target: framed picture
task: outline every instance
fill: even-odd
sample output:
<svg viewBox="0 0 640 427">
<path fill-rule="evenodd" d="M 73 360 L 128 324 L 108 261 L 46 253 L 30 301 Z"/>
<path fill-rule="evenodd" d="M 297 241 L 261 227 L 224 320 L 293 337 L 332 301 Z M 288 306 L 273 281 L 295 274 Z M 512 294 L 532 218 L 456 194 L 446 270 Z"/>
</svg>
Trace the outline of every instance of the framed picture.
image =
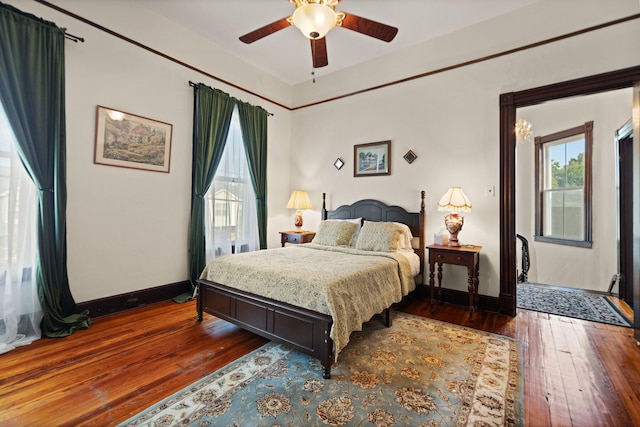
<svg viewBox="0 0 640 427">
<path fill-rule="evenodd" d="M 383 141 L 372 143 L 354 145 L 354 177 L 370 176 L 387 175 L 391 174 L 390 168 L 391 164 L 391 141 Z"/>
<path fill-rule="evenodd" d="M 98 106 L 97 111 L 96 138 L 94 163 L 106 165 L 169 173 L 172 131 L 172 125 L 167 123 L 101 106 Z"/>
<path fill-rule="evenodd" d="M 410 165 L 417 157 L 417 155 L 411 150 L 409 150 L 403 157 Z"/>
</svg>

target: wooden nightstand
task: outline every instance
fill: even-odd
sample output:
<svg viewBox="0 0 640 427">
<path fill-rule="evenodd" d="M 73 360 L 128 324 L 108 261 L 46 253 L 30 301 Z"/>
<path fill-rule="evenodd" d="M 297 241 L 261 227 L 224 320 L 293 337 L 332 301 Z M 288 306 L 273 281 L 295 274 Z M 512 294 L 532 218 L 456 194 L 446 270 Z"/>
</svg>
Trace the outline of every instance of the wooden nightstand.
<svg viewBox="0 0 640 427">
<path fill-rule="evenodd" d="M 473 312 L 477 310 L 479 275 L 479 257 L 482 246 L 468 245 L 463 245 L 459 247 L 433 244 L 428 246 L 429 253 L 428 257 L 430 270 L 429 281 L 431 296 L 431 313 L 435 303 L 434 292 L 434 276 L 435 264 L 438 263 L 438 301 L 441 303 L 442 264 L 448 264 L 466 266 L 468 275 L 469 309 L 469 321 L 473 320 Z"/>
<path fill-rule="evenodd" d="M 294 230 L 290 231 L 283 231 L 279 232 L 281 235 L 281 243 L 284 248 L 285 243 L 298 244 L 307 243 L 311 242 L 316 234 L 316 232 L 308 231 L 297 231 Z"/>
</svg>

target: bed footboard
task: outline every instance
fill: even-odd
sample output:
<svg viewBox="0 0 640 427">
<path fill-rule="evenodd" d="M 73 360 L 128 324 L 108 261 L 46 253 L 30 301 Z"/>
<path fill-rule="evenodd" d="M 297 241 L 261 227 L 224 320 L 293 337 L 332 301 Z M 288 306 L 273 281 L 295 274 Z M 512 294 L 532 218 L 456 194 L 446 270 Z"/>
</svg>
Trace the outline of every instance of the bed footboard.
<svg viewBox="0 0 640 427">
<path fill-rule="evenodd" d="M 331 316 L 276 301 L 209 281 L 201 279 L 197 280 L 198 288 L 197 317 L 200 322 L 205 312 L 235 324 L 242 328 L 274 341 L 286 344 L 295 349 L 320 360 L 323 367 L 323 377 L 329 379 L 331 367 L 334 361 L 333 341 L 329 336 L 333 321 Z"/>
</svg>

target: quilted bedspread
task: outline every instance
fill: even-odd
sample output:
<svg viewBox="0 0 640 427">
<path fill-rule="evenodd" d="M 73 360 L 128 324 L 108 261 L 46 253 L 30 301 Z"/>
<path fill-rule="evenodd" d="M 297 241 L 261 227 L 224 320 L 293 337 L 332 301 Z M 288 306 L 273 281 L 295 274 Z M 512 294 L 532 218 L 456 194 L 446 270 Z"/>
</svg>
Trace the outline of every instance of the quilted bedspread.
<svg viewBox="0 0 640 427">
<path fill-rule="evenodd" d="M 329 315 L 334 319 L 330 335 L 334 342 L 336 359 L 339 352 L 348 342 L 352 331 L 361 330 L 361 325 L 373 316 L 401 299 L 416 287 L 408 259 L 400 253 L 362 251 L 351 248 L 326 246 L 309 243 L 309 244 L 237 254 L 218 258 L 209 263 L 203 271 L 200 278 Z"/>
</svg>

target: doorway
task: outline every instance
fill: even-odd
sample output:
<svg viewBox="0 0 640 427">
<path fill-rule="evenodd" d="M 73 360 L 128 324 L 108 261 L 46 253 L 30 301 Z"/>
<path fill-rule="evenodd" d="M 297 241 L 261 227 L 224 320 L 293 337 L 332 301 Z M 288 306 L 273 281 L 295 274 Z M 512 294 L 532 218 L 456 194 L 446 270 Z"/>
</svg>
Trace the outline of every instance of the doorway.
<svg viewBox="0 0 640 427">
<path fill-rule="evenodd" d="M 531 264 L 528 276 L 529 282 L 603 294 L 607 294 L 613 277 L 617 277 L 619 272 L 618 241 L 619 232 L 618 227 L 617 167 L 618 157 L 614 136 L 624 122 L 628 121 L 633 91 L 629 88 L 590 95 L 566 98 L 517 109 L 517 118 L 531 123 L 532 137 L 527 140 L 519 139 L 516 149 L 516 233 L 528 239 Z M 571 149 L 567 148 L 566 142 L 571 141 Z"/>
<path fill-rule="evenodd" d="M 500 286 L 499 305 L 500 313 L 516 316 L 516 284 L 517 280 L 515 267 L 517 255 L 516 250 L 516 233 L 514 220 L 516 211 L 515 154 L 515 125 L 517 108 L 537 104 L 551 100 L 580 95 L 585 95 L 630 87 L 634 87 L 635 82 L 640 82 L 640 65 L 629 68 L 517 92 L 500 94 L 500 207 Z M 634 187 L 632 197 L 634 207 L 632 219 L 633 239 L 640 240 L 640 190 Z M 634 246 L 633 267 L 633 275 L 631 279 L 636 287 L 640 281 L 640 248 Z M 634 90 L 634 132 L 639 134 L 640 120 L 637 116 L 640 112 L 640 97 L 637 86 Z M 636 137 L 633 143 L 635 156 L 633 160 L 633 177 L 640 175 L 639 143 Z M 635 310 L 636 339 L 640 340 L 640 310 Z M 636 302 L 639 294 L 635 293 Z"/>
<path fill-rule="evenodd" d="M 632 236 L 633 228 L 632 224 L 633 212 L 633 131 L 632 121 L 630 120 L 616 132 L 616 139 L 618 147 L 618 184 L 619 236 L 619 274 L 618 279 L 619 297 L 635 310 L 640 309 L 640 307 L 633 307 L 634 292 L 633 285 L 633 241 Z"/>
</svg>

